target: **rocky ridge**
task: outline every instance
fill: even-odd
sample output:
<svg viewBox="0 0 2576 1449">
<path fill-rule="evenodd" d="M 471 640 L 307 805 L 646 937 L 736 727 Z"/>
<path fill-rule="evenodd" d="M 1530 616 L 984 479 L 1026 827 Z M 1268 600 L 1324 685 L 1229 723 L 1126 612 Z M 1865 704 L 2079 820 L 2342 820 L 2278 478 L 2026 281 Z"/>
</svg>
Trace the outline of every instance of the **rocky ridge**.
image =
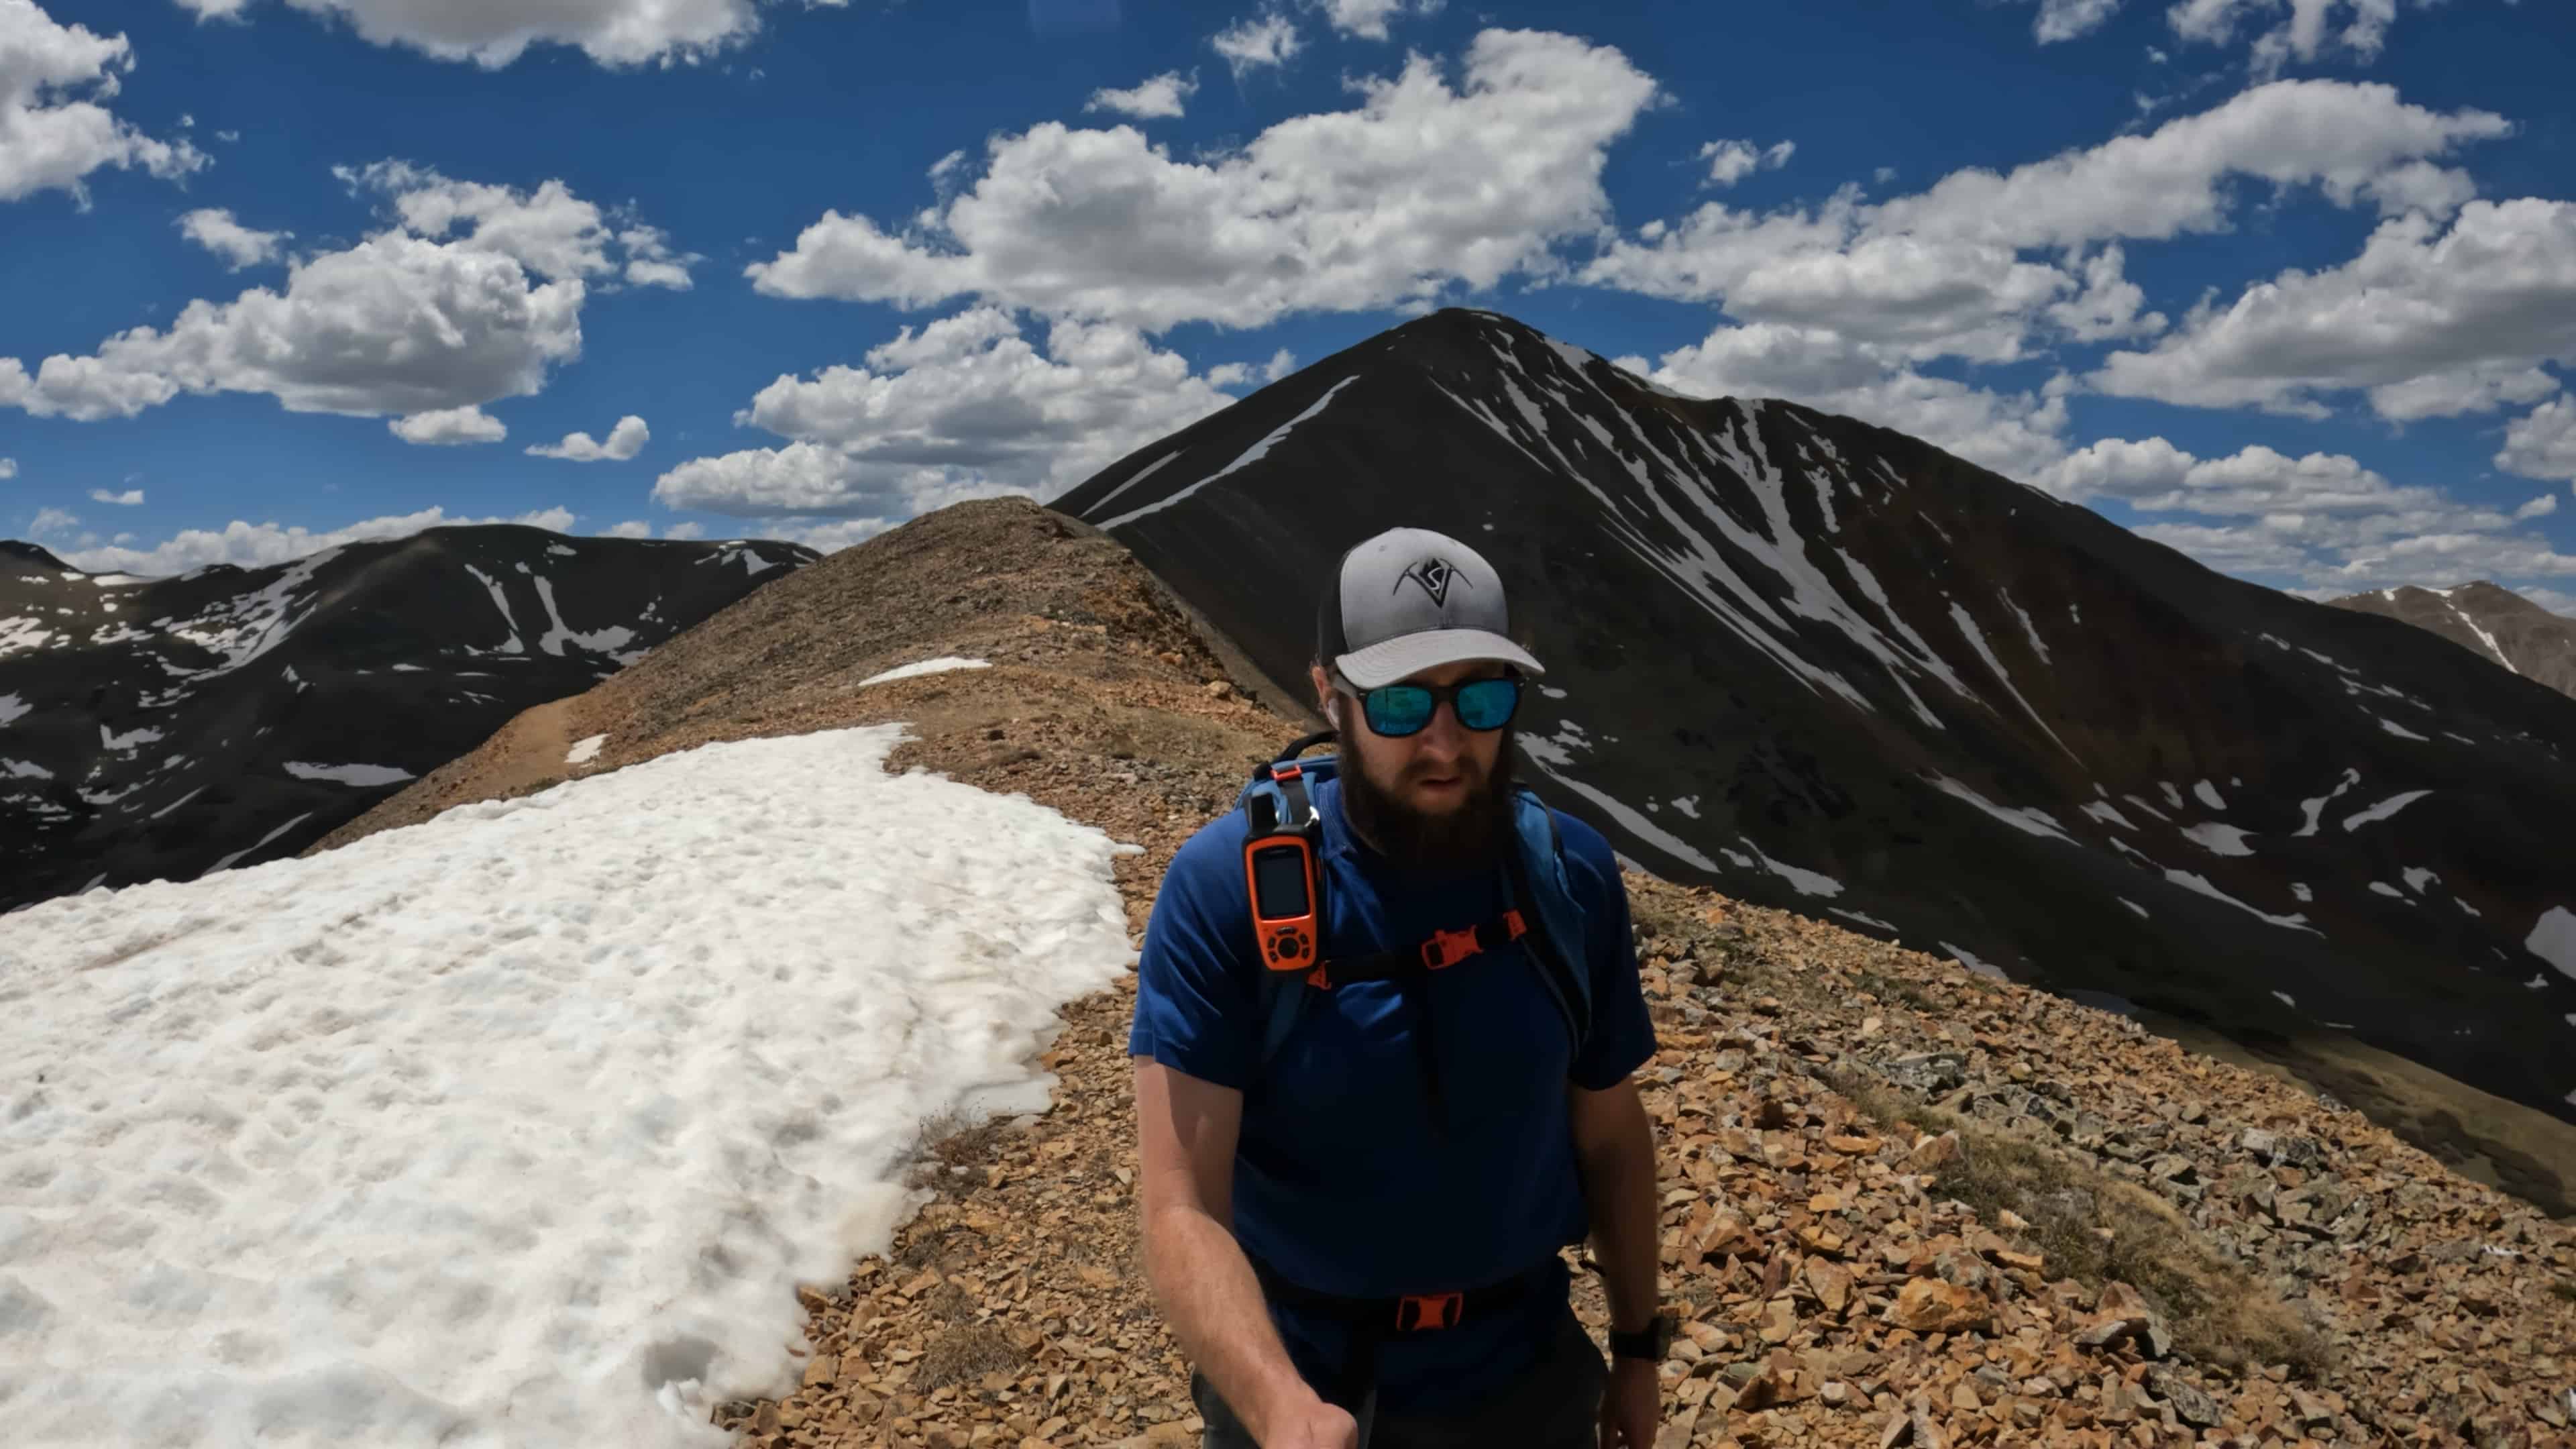
<svg viewBox="0 0 2576 1449">
<path fill-rule="evenodd" d="M 1689 1326 L 1667 1374 L 1667 1444 L 2576 1444 L 2576 1241 L 2567 1229 L 2281 1078 L 2193 1056 L 2126 1021 L 1802 917 L 1631 872 L 1626 877 L 1662 1050 L 1646 1072 L 1665 1185 L 1665 1294 Z M 497 781 L 598 770 L 706 741 L 904 719 L 916 733 L 892 761 L 1031 797 L 1146 848 L 1116 871 L 1138 936 L 1171 852 L 1231 800 L 1250 761 L 1303 726 L 1245 694 L 1260 687 L 1116 544 L 1020 499 L 946 509 L 765 589 L 573 702 L 570 729 L 610 736 L 590 765 L 512 759 L 508 733 L 359 822 L 380 829 L 477 797 Z M 839 1284 L 808 1286 L 791 1392 L 719 1411 L 744 1446 L 1048 1446 L 1195 1443 L 1185 1366 L 1152 1306 L 1138 1260 L 1126 1032 L 1133 984 L 1073 1004 L 1042 1060 L 1060 1079 L 1050 1111 L 926 1140 L 918 1215 Z M 994 667 L 859 687 L 876 670 L 943 653 L 990 658 Z"/>
</svg>

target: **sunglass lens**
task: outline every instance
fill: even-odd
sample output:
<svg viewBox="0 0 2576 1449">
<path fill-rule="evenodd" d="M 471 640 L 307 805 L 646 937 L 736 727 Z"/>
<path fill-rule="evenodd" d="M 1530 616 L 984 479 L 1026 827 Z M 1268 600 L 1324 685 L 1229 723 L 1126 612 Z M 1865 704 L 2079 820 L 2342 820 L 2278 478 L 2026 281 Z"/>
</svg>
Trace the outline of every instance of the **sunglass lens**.
<svg viewBox="0 0 2576 1449">
<path fill-rule="evenodd" d="M 1436 704 L 1431 690 L 1415 685 L 1392 685 L 1369 691 L 1363 698 L 1371 730 L 1382 736 L 1403 736 L 1418 732 L 1428 724 Z"/>
<path fill-rule="evenodd" d="M 1509 721 L 1515 712 L 1519 696 L 1519 682 L 1508 678 L 1476 681 L 1461 688 L 1455 698 L 1455 706 L 1461 723 L 1469 729 L 1481 731 L 1497 729 Z"/>
</svg>

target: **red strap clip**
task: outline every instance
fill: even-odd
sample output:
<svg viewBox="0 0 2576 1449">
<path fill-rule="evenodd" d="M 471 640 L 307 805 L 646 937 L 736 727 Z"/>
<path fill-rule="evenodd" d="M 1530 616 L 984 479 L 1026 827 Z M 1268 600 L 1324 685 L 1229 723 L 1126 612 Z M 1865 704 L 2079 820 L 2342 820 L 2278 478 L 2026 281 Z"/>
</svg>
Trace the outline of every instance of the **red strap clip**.
<svg viewBox="0 0 2576 1449">
<path fill-rule="evenodd" d="M 1440 1330 L 1455 1327 L 1463 1316 L 1463 1292 L 1449 1292 L 1429 1295 L 1406 1295 L 1399 1299 L 1396 1329 L 1400 1332 Z"/>
<path fill-rule="evenodd" d="M 1474 929 L 1456 931 L 1436 930 L 1433 937 L 1421 946 L 1422 959 L 1427 969 L 1436 971 L 1478 954 L 1482 949 Z"/>
</svg>

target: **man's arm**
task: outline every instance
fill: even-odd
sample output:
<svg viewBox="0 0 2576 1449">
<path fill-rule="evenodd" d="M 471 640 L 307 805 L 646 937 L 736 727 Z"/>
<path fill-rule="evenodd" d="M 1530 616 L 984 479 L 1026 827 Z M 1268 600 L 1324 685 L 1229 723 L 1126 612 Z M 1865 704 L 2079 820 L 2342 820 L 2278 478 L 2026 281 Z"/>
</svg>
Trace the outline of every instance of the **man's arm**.
<svg viewBox="0 0 2576 1449">
<path fill-rule="evenodd" d="M 1349 1415 L 1323 1401 L 1298 1374 L 1272 1322 L 1248 1260 L 1231 1231 L 1231 1177 L 1241 1116 L 1243 1094 L 1138 1057 L 1135 1072 L 1141 1163 L 1142 1229 L 1147 1272 L 1163 1314 L 1191 1359 L 1265 1449 L 1352 1449 L 1357 1427 Z"/>
<path fill-rule="evenodd" d="M 1654 1135 L 1633 1079 L 1626 1079 L 1602 1091 L 1570 1087 L 1572 1128 L 1596 1259 L 1603 1267 L 1614 1332 L 1636 1332 L 1646 1328 L 1658 1309 L 1659 1228 Z"/>
</svg>

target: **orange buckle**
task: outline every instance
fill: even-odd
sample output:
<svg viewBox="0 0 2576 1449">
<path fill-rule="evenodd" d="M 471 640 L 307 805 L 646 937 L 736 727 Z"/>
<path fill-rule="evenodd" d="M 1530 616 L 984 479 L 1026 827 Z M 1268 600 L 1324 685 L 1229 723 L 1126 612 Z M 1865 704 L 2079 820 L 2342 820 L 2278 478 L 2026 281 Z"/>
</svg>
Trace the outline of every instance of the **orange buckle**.
<svg viewBox="0 0 2576 1449">
<path fill-rule="evenodd" d="M 1280 781 L 1297 778 L 1302 775 L 1302 766 L 1295 763 L 1274 765 L 1271 776 L 1274 781 Z"/>
<path fill-rule="evenodd" d="M 1448 1292 L 1428 1295 L 1405 1295 L 1399 1299 L 1396 1329 L 1400 1332 L 1441 1330 L 1456 1327 L 1463 1314 L 1463 1292 Z"/>
<path fill-rule="evenodd" d="M 1333 983 L 1330 978 L 1328 964 L 1319 964 L 1306 976 L 1307 984 L 1315 989 L 1326 990 L 1332 989 Z"/>
<path fill-rule="evenodd" d="M 1515 909 L 1504 912 L 1504 917 L 1509 939 L 1516 940 L 1526 933 L 1527 928 L 1520 912 Z"/>
<path fill-rule="evenodd" d="M 1423 943 L 1420 951 L 1427 970 L 1439 970 L 1479 953 L 1482 949 L 1473 928 L 1459 931 L 1436 930 L 1432 939 Z"/>
</svg>

